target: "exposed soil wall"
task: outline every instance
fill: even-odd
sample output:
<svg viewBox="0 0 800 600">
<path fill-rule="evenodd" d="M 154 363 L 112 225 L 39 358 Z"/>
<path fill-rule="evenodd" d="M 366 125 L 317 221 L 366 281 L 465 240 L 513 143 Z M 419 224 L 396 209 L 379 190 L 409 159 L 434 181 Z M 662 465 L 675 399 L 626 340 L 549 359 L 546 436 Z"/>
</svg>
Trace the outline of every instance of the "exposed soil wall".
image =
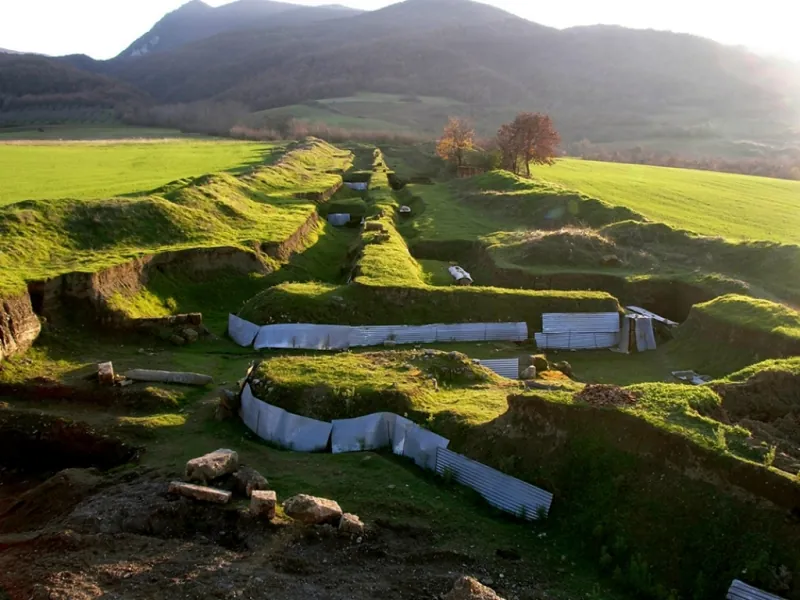
<svg viewBox="0 0 800 600">
<path fill-rule="evenodd" d="M 800 578 L 791 574 L 800 559 L 800 484 L 759 466 L 719 455 L 618 410 L 555 403 L 535 396 L 510 396 L 508 412 L 496 420 L 478 428 L 445 424 L 438 432 L 451 436 L 453 448 L 512 475 L 539 484 L 555 493 L 553 517 L 601 559 L 601 566 L 615 570 L 645 597 L 653 597 L 651 588 L 659 581 L 679 591 L 682 597 L 721 597 L 732 579 L 746 573 L 747 580 L 792 599 L 800 598 Z"/>
<path fill-rule="evenodd" d="M 319 223 L 319 215 L 315 210 L 302 226 L 295 231 L 291 236 L 282 242 L 265 244 L 261 244 L 261 251 L 271 258 L 284 262 L 288 260 L 293 254 L 300 252 L 307 247 L 310 236 L 317 227 Z"/>
<path fill-rule="evenodd" d="M 538 275 L 519 269 L 497 267 L 483 245 L 478 242 L 452 241 L 448 242 L 420 242 L 409 248 L 416 259 L 428 259 L 448 262 L 456 260 L 471 273 L 477 284 L 516 289 L 553 290 L 585 290 L 604 291 L 618 298 L 623 305 L 637 305 L 679 322 L 687 318 L 693 305 L 713 299 L 720 294 L 704 287 L 670 279 L 653 279 L 629 281 L 624 276 L 604 273 L 551 273 Z"/>
<path fill-rule="evenodd" d="M 0 299 L 0 361 L 17 353 L 26 351 L 33 343 L 41 331 L 41 324 L 34 311 L 29 295 L 25 294 Z"/>
</svg>

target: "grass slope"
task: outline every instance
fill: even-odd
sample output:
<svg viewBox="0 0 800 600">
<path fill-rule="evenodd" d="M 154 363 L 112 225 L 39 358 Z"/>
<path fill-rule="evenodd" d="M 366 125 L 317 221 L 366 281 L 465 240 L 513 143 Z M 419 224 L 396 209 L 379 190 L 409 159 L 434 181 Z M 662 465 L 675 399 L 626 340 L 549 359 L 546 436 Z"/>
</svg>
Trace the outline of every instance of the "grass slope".
<svg viewBox="0 0 800 600">
<path fill-rule="evenodd" d="M 552 167 L 537 167 L 532 171 L 536 177 L 584 192 L 617 206 L 624 206 L 640 213 L 649 219 L 705 235 L 718 236 L 736 240 L 765 240 L 788 243 L 800 243 L 800 182 L 714 172 L 566 159 L 561 159 Z"/>
<path fill-rule="evenodd" d="M 198 176 L 206 173 L 226 171 L 239 172 L 266 162 L 283 147 L 275 144 L 258 144 L 246 142 L 182 140 L 174 139 L 117 143 L 113 141 L 39 144 L 0 144 L 0 162 L 4 167 L 0 188 L 0 205 L 26 200 L 37 200 L 61 198 L 87 199 L 108 197 L 152 190 L 178 179 Z"/>
<path fill-rule="evenodd" d="M 274 165 L 266 166 L 240 178 L 224 173 L 202 177 L 189 183 L 180 182 L 167 186 L 148 196 L 99 200 L 48 200 L 19 202 L 0 209 L 0 291 L 17 291 L 24 288 L 24 281 L 42 279 L 75 270 L 91 272 L 143 255 L 183 248 L 222 246 L 251 247 L 253 242 L 281 242 L 295 232 L 316 209 L 316 203 L 297 194 L 326 191 L 341 179 L 335 172 L 349 168 L 351 155 L 316 139 L 298 146 Z"/>
</svg>

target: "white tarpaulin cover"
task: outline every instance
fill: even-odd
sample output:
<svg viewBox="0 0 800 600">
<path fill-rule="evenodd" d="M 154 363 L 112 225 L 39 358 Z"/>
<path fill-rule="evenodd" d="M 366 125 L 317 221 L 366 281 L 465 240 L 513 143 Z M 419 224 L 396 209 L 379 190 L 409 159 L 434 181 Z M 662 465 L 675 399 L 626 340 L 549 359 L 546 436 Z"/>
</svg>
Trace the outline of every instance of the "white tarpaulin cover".
<svg viewBox="0 0 800 600">
<path fill-rule="evenodd" d="M 229 314 L 228 327 L 228 334 L 237 344 L 243 347 L 248 347 L 253 345 L 261 327 L 240 318 L 232 314 Z"/>
<path fill-rule="evenodd" d="M 436 454 L 437 448 L 446 448 L 449 444 L 449 440 L 415 425 L 406 430 L 406 434 L 403 455 L 413 460 L 421 468 L 432 470 L 435 468 Z"/>
</svg>

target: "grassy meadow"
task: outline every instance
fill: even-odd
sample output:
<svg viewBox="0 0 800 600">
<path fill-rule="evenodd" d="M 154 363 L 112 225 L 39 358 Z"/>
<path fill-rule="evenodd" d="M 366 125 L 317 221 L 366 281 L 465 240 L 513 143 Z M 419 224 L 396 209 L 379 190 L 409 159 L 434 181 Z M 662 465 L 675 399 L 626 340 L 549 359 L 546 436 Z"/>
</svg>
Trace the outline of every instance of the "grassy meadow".
<svg viewBox="0 0 800 600">
<path fill-rule="evenodd" d="M 533 171 L 534 176 L 598 198 L 613 205 L 626 207 L 643 215 L 651 220 L 704 235 L 719 236 L 734 240 L 764 240 L 796 244 L 800 242 L 800 182 L 715 172 L 567 159 L 561 159 L 553 167 L 536 167 Z"/>
<path fill-rule="evenodd" d="M 0 182 L 0 206 L 24 200 L 38 200 L 63 198 L 84 199 L 105 198 L 140 192 L 147 192 L 175 180 L 223 171 L 240 172 L 268 161 L 282 149 L 283 145 L 225 141 L 208 141 L 184 139 L 156 140 L 89 140 L 69 142 L 0 142 L 0 162 L 3 166 L 3 176 Z"/>
</svg>

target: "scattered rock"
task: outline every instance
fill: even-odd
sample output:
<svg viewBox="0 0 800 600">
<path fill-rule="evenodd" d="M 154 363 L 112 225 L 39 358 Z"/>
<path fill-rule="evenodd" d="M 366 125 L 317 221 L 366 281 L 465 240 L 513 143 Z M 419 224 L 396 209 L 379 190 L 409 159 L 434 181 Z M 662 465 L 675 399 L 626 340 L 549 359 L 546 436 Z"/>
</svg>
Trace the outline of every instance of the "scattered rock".
<svg viewBox="0 0 800 600">
<path fill-rule="evenodd" d="M 545 383 L 538 381 L 533 380 L 524 381 L 525 389 L 549 390 L 547 391 L 562 390 L 568 389 L 563 386 L 559 384 L 553 383 Z"/>
<path fill-rule="evenodd" d="M 350 535 L 361 536 L 364 532 L 364 524 L 357 515 L 355 515 L 348 513 L 343 514 L 339 523 L 339 532 L 344 535 Z"/>
<path fill-rule="evenodd" d="M 187 343 L 194 343 L 198 341 L 199 337 L 199 333 L 195 329 L 191 328 L 186 328 L 181 332 L 181 336 L 185 339 Z"/>
<path fill-rule="evenodd" d="M 550 365 L 548 359 L 543 355 L 534 355 L 531 359 L 531 363 L 537 370 L 537 372 L 542 372 L 550 370 Z"/>
<path fill-rule="evenodd" d="M 106 362 L 98 364 L 98 379 L 101 385 L 113 385 L 115 382 L 115 376 L 112 362 Z"/>
<path fill-rule="evenodd" d="M 206 483 L 225 475 L 231 474 L 237 471 L 239 466 L 239 461 L 238 454 L 234 451 L 226 449 L 220 449 L 208 454 L 191 460 L 187 462 L 185 474 L 188 481 L 198 481 L 202 483 Z"/>
<path fill-rule="evenodd" d="M 169 484 L 169 493 L 179 495 L 197 500 L 220 504 L 225 504 L 229 502 L 232 496 L 231 492 L 220 490 L 213 488 L 174 481 Z"/>
<path fill-rule="evenodd" d="M 616 255 L 605 255 L 601 260 L 601 265 L 604 266 L 615 267 L 619 267 L 624 265 L 624 261 Z"/>
<path fill-rule="evenodd" d="M 223 388 L 219 389 L 219 404 L 232 411 L 238 411 L 241 405 L 241 400 L 239 395 L 234 391 Z"/>
<path fill-rule="evenodd" d="M 525 369 L 520 375 L 521 379 L 526 380 L 532 380 L 536 378 L 537 374 L 537 370 L 535 366 L 530 366 Z"/>
<path fill-rule="evenodd" d="M 284 502 L 283 506 L 287 515 L 298 521 L 309 524 L 315 524 L 336 523 L 342 516 L 343 512 L 337 502 L 327 499 L 301 494 L 288 499 Z"/>
<path fill-rule="evenodd" d="M 252 468 L 244 466 L 233 474 L 234 490 L 241 495 L 249 497 L 256 491 L 268 490 L 268 480 L 256 470 Z"/>
<path fill-rule="evenodd" d="M 186 341 L 182 336 L 175 334 L 169 336 L 168 341 L 174 345 L 178 346 L 182 346 L 186 344 Z"/>
<path fill-rule="evenodd" d="M 264 517 L 270 521 L 275 517 L 277 501 L 277 496 L 275 491 L 257 490 L 252 492 L 251 498 L 250 511 L 252 515 L 257 516 Z"/>
<path fill-rule="evenodd" d="M 444 596 L 444 600 L 504 600 L 499 596 L 490 588 L 483 585 L 478 581 L 471 577 L 465 576 L 457 580 L 451 592 Z"/>
<path fill-rule="evenodd" d="M 553 368 L 558 371 L 571 378 L 573 375 L 573 371 L 572 367 L 568 361 L 564 361 L 553 364 Z"/>
<path fill-rule="evenodd" d="M 190 313 L 186 315 L 187 323 L 194 326 L 201 326 L 203 319 L 202 313 Z"/>
</svg>

